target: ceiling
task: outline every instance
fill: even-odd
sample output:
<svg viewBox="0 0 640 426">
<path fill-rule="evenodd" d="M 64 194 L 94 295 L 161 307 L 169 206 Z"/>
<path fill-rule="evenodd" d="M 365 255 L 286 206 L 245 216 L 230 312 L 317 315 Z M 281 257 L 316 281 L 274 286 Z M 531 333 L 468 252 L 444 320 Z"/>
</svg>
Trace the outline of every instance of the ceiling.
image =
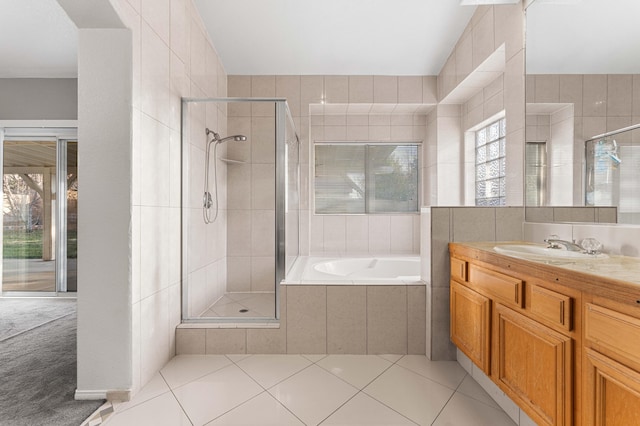
<svg viewBox="0 0 640 426">
<path fill-rule="evenodd" d="M 527 9 L 526 58 L 527 74 L 640 74 L 640 26 L 638 22 L 640 15 L 640 0 L 537 0 Z"/>
<path fill-rule="evenodd" d="M 474 12 L 475 6 L 461 6 L 459 0 L 194 0 L 206 24 L 227 72 L 240 75 L 300 74 L 355 75 L 436 75 Z M 536 0 L 527 10 L 527 71 L 533 73 L 640 73 L 640 26 L 631 17 L 640 16 L 640 0 Z M 0 78 L 57 78 L 77 76 L 77 31 L 56 0 L 0 0 Z"/>
<path fill-rule="evenodd" d="M 458 0 L 238 0 L 194 0 L 196 4 L 228 74 L 237 75 L 308 75 L 313 74 L 336 75 L 437 75 L 475 10 L 474 6 L 461 6 Z"/>
<path fill-rule="evenodd" d="M 77 76 L 77 29 L 58 3 L 54 0 L 0 0 L 0 78 L 71 78 Z"/>
</svg>

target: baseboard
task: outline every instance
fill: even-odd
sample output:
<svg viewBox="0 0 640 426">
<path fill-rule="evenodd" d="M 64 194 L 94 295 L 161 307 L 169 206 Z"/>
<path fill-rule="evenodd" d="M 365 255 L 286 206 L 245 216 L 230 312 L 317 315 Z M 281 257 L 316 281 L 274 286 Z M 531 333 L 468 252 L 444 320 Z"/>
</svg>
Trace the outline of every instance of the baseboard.
<svg viewBox="0 0 640 426">
<path fill-rule="evenodd" d="M 80 390 L 76 389 L 74 396 L 75 400 L 103 400 L 125 402 L 130 400 L 131 394 L 131 390 Z"/>
<path fill-rule="evenodd" d="M 74 396 L 74 400 L 103 400 L 107 399 L 107 395 L 108 391 L 106 390 L 80 390 L 76 389 Z"/>
</svg>

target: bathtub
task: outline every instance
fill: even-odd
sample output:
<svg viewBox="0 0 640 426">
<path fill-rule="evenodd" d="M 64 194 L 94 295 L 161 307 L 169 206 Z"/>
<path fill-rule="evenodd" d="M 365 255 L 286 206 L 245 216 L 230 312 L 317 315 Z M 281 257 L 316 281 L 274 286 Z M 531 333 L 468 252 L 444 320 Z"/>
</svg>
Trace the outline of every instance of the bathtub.
<svg viewBox="0 0 640 426">
<path fill-rule="evenodd" d="M 378 284 L 391 285 L 422 284 L 420 277 L 420 256 L 379 256 L 357 257 L 319 257 L 311 256 L 298 258 L 282 284 L 315 284 L 338 285 L 374 285 Z"/>
</svg>

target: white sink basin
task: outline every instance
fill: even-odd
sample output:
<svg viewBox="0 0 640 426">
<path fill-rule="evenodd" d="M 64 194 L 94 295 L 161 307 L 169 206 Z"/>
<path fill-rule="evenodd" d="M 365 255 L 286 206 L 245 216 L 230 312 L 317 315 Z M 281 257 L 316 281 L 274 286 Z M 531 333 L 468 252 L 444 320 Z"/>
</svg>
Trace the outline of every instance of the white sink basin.
<svg viewBox="0 0 640 426">
<path fill-rule="evenodd" d="M 578 260 L 588 260 L 600 258 L 607 258 L 608 255 L 601 253 L 594 255 L 584 253 L 575 251 L 571 251 L 564 249 L 556 249 L 538 245 L 499 245 L 494 247 L 494 250 L 498 253 L 514 257 L 532 260 L 540 260 L 544 261 L 555 260 L 569 260 L 573 261 Z"/>
</svg>

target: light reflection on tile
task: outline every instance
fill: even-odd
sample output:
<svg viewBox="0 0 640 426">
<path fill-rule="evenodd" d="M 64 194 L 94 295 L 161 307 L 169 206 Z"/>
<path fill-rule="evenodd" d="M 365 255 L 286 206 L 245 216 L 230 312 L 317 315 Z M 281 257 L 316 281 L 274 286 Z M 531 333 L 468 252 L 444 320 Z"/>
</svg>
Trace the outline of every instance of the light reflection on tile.
<svg viewBox="0 0 640 426">
<path fill-rule="evenodd" d="M 123 426 L 143 424 L 173 425 L 319 425 L 431 424 L 435 425 L 460 424 L 512 426 L 513 422 L 478 384 L 455 362 L 431 362 L 423 356 L 372 355 L 182 355 L 174 358 L 128 403 L 120 404 L 106 422 L 106 426 Z"/>
</svg>

